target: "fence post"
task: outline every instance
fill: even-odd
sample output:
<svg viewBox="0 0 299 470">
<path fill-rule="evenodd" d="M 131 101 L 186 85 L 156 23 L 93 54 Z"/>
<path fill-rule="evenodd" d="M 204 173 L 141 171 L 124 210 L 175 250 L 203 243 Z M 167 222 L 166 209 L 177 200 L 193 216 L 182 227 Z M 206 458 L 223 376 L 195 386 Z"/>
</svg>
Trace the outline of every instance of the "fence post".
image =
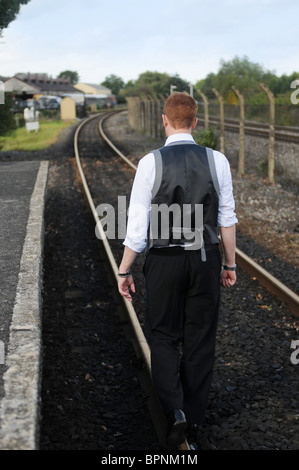
<svg viewBox="0 0 299 470">
<path fill-rule="evenodd" d="M 160 137 L 161 133 L 161 125 L 162 121 L 161 110 L 161 100 L 159 96 L 157 96 L 156 99 L 156 111 L 155 115 L 156 123 L 156 133 L 155 137 L 158 138 Z"/>
<path fill-rule="evenodd" d="M 156 116 L 157 122 L 157 138 L 159 138 L 161 134 L 161 119 L 162 121 L 161 114 L 161 100 L 159 96 L 157 98 L 157 112 Z"/>
<path fill-rule="evenodd" d="M 145 130 L 146 114 L 145 104 L 145 100 L 144 97 L 141 97 L 139 98 L 140 102 L 140 118 L 139 131 L 142 132 Z"/>
<path fill-rule="evenodd" d="M 205 94 L 199 89 L 197 89 L 198 92 L 202 98 L 204 103 L 204 114 L 205 126 L 205 130 L 208 130 L 209 128 L 209 117 L 208 104 L 208 100 Z"/>
<path fill-rule="evenodd" d="M 5 364 L 5 346 L 3 342 L 4 341 L 0 341 L 0 364 Z"/>
<path fill-rule="evenodd" d="M 144 101 L 145 117 L 145 123 L 144 130 L 146 135 L 150 134 L 149 133 L 150 123 L 150 110 L 149 99 L 146 95 L 146 97 L 144 97 Z"/>
<path fill-rule="evenodd" d="M 161 95 L 159 96 L 160 100 L 159 117 L 159 124 L 160 122 L 159 129 L 159 138 L 165 138 L 165 132 L 163 123 L 162 116 L 164 109 L 164 105 L 167 98 L 163 95 Z"/>
<path fill-rule="evenodd" d="M 136 112 L 134 98 L 132 97 L 127 97 L 126 99 L 128 107 L 128 118 L 129 124 L 131 128 L 134 128 L 135 124 L 135 114 Z"/>
<path fill-rule="evenodd" d="M 240 126 L 239 130 L 240 142 L 239 155 L 238 174 L 239 176 L 243 176 L 245 171 L 245 106 L 244 97 L 238 89 L 234 86 L 232 86 L 232 88 L 236 94 L 238 98 L 240 106 Z"/>
<path fill-rule="evenodd" d="M 133 98 L 134 100 L 134 130 L 139 130 L 140 121 L 141 117 L 140 102 L 138 98 L 139 97 Z"/>
<path fill-rule="evenodd" d="M 152 137 L 153 119 L 153 100 L 149 95 L 148 97 L 148 128 L 147 135 L 151 136 Z"/>
<path fill-rule="evenodd" d="M 212 90 L 218 99 L 220 104 L 220 150 L 223 154 L 225 153 L 224 136 L 224 101 L 222 96 L 214 87 Z"/>
<path fill-rule="evenodd" d="M 268 178 L 270 183 L 274 185 L 275 161 L 275 98 L 273 94 L 265 84 L 261 83 L 262 89 L 267 93 L 270 103 L 270 111 L 269 134 L 269 145 L 268 166 Z"/>
</svg>

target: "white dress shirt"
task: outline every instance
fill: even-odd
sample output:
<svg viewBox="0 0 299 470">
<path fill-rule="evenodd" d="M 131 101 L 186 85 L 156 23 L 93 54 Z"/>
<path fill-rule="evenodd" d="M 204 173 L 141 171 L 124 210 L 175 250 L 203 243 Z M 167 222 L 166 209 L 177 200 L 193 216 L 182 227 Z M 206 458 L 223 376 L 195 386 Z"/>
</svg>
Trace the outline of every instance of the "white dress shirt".
<svg viewBox="0 0 299 470">
<path fill-rule="evenodd" d="M 142 158 L 139 162 L 133 184 L 132 189 L 128 214 L 127 231 L 124 244 L 134 251 L 139 253 L 143 251 L 147 243 L 147 234 L 150 217 L 152 194 L 152 190 L 155 179 L 155 161 L 153 153 L 149 153 Z M 227 227 L 234 225 L 238 222 L 235 212 L 235 204 L 233 194 L 232 181 L 230 167 L 228 160 L 222 153 L 214 150 L 214 158 L 219 187 L 218 226 Z M 167 138 L 165 145 L 175 142 L 182 141 L 188 141 L 195 142 L 191 134 L 173 134 Z"/>
</svg>

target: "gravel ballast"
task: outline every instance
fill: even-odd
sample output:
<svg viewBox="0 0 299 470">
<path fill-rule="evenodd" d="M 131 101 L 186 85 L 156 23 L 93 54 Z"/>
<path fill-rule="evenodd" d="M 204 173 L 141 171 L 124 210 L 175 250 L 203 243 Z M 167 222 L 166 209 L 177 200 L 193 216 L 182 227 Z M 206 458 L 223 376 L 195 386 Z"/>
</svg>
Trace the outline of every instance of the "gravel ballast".
<svg viewBox="0 0 299 470">
<path fill-rule="evenodd" d="M 131 346 L 126 340 L 117 315 L 111 319 L 110 307 L 118 308 L 102 264 L 103 256 L 99 242 L 94 233 L 95 226 L 81 187 L 73 156 L 73 128 L 62 134 L 58 144 L 40 155 L 21 153 L 0 156 L 4 158 L 49 159 L 50 165 L 46 217 L 43 299 L 44 303 L 43 338 L 44 348 L 40 447 L 44 449 L 150 450 L 160 448 L 145 404 L 146 400 L 138 382 L 138 369 Z M 299 340 L 299 323 L 277 299 L 268 293 L 251 277 L 239 270 L 237 284 L 230 290 L 223 290 L 218 329 L 215 363 L 210 398 L 205 421 L 200 434 L 200 448 L 204 450 L 299 450 L 298 431 L 298 368 L 296 352 L 291 346 L 293 341 Z M 107 154 L 101 159 L 102 144 L 98 144 L 91 131 L 95 149 L 84 161 L 90 187 L 97 203 L 106 202 L 114 205 L 118 194 L 129 197 L 134 172 Z M 253 222 L 256 216 L 241 204 L 245 178 L 240 185 L 234 183 L 237 211 L 240 222 L 240 233 L 237 244 L 249 254 L 272 267 L 283 262 L 285 282 L 289 284 L 297 275 L 297 256 L 283 256 L 265 241 L 277 229 L 269 222 L 264 230 L 268 237 L 255 237 Z M 108 120 L 106 126 L 112 140 L 121 142 L 120 148 L 136 162 L 147 151 L 164 144 L 139 135 L 128 129 L 126 114 L 119 114 Z M 259 198 L 261 209 L 269 197 L 277 198 L 275 191 L 281 191 L 282 208 L 288 200 L 290 213 L 296 210 L 294 195 L 280 188 L 267 186 L 263 179 L 249 180 L 245 200 Z M 134 306 L 142 323 L 143 319 L 144 291 L 142 268 L 144 258 L 141 254 L 133 268 L 137 291 L 134 297 Z M 122 254 L 122 241 L 116 240 L 111 243 L 118 262 Z M 285 234 L 294 224 L 289 219 L 280 228 Z M 293 238 L 292 242 L 298 250 L 297 238 Z M 113 330 L 106 332 L 107 324 Z"/>
</svg>

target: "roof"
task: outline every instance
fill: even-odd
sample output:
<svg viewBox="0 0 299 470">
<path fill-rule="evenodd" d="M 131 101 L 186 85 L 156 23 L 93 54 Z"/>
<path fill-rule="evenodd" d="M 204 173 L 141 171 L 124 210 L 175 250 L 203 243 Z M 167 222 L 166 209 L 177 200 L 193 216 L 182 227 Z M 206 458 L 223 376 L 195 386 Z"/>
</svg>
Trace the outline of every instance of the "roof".
<svg viewBox="0 0 299 470">
<path fill-rule="evenodd" d="M 17 78 L 13 77 L 9 78 L 4 81 L 4 88 L 5 92 L 14 92 L 19 93 L 34 94 L 39 92 L 39 88 L 35 86 L 29 84 Z"/>
<path fill-rule="evenodd" d="M 103 94 L 106 96 L 111 95 L 111 90 L 106 87 L 102 85 L 93 84 L 87 83 L 79 83 L 74 85 L 75 88 L 86 94 Z"/>
<path fill-rule="evenodd" d="M 80 90 L 76 89 L 71 83 L 70 85 L 70 79 L 65 77 L 61 78 L 53 78 L 44 73 L 38 73 L 34 74 L 30 73 L 17 73 L 14 78 L 20 80 L 30 86 L 36 89 L 35 93 L 48 94 L 76 93 L 80 93 Z"/>
</svg>

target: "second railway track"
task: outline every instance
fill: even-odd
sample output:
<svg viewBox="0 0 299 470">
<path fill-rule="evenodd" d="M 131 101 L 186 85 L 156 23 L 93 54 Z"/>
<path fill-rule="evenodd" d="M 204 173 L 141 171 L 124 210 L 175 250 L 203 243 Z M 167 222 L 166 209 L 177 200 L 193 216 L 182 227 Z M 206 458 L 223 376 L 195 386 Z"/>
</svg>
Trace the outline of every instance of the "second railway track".
<svg viewBox="0 0 299 470">
<path fill-rule="evenodd" d="M 283 126 L 275 125 L 275 140 L 280 141 L 299 143 L 299 128 L 292 126 Z M 249 135 L 257 136 L 262 137 L 269 138 L 269 124 L 260 122 L 245 120 L 245 133 Z M 235 132 L 239 132 L 240 127 L 239 120 L 230 118 L 225 118 L 224 125 L 224 129 L 228 131 Z M 210 116 L 209 121 L 210 126 L 216 126 L 220 124 L 220 118 L 215 116 Z M 204 117 L 200 116 L 199 121 L 202 125 L 204 122 Z"/>
<path fill-rule="evenodd" d="M 298 366 L 291 362 L 291 344 L 299 335 L 298 323 L 283 304 L 261 287 L 252 277 L 241 271 L 238 276 L 238 285 L 230 292 L 223 291 L 218 331 L 218 342 L 211 396 L 205 423 L 202 430 L 200 443 L 201 449 L 294 449 L 299 447 L 296 431 L 298 423 L 297 382 Z M 101 151 L 105 147 L 98 137 L 98 118 L 96 117 L 81 127 L 85 135 L 78 147 L 82 156 L 82 169 L 87 180 L 94 206 L 104 202 L 117 208 L 117 195 L 129 196 L 135 170 L 123 164 L 119 158 Z M 135 265 L 133 273 L 137 289 L 133 304 L 141 325 L 143 321 L 143 296 L 144 292 L 142 273 L 143 256 L 140 256 Z M 122 245 L 120 240 L 112 240 L 110 243 L 117 267 L 122 254 Z M 120 406 L 118 420 L 126 422 L 126 412 L 121 417 L 124 408 Z M 271 312 L 261 307 L 261 297 L 264 304 L 271 305 Z M 117 448 L 117 437 L 113 437 L 112 447 Z M 104 427 L 108 426 L 109 418 L 107 416 Z M 146 354 L 142 353 L 143 359 L 147 361 Z M 100 424 L 103 419 L 98 412 Z M 98 430 L 101 437 L 105 432 Z M 125 448 L 131 448 L 131 442 Z M 94 240 L 100 245 L 102 241 Z M 99 378 L 93 377 L 96 383 Z M 119 436 L 122 432 L 120 425 Z"/>
</svg>

